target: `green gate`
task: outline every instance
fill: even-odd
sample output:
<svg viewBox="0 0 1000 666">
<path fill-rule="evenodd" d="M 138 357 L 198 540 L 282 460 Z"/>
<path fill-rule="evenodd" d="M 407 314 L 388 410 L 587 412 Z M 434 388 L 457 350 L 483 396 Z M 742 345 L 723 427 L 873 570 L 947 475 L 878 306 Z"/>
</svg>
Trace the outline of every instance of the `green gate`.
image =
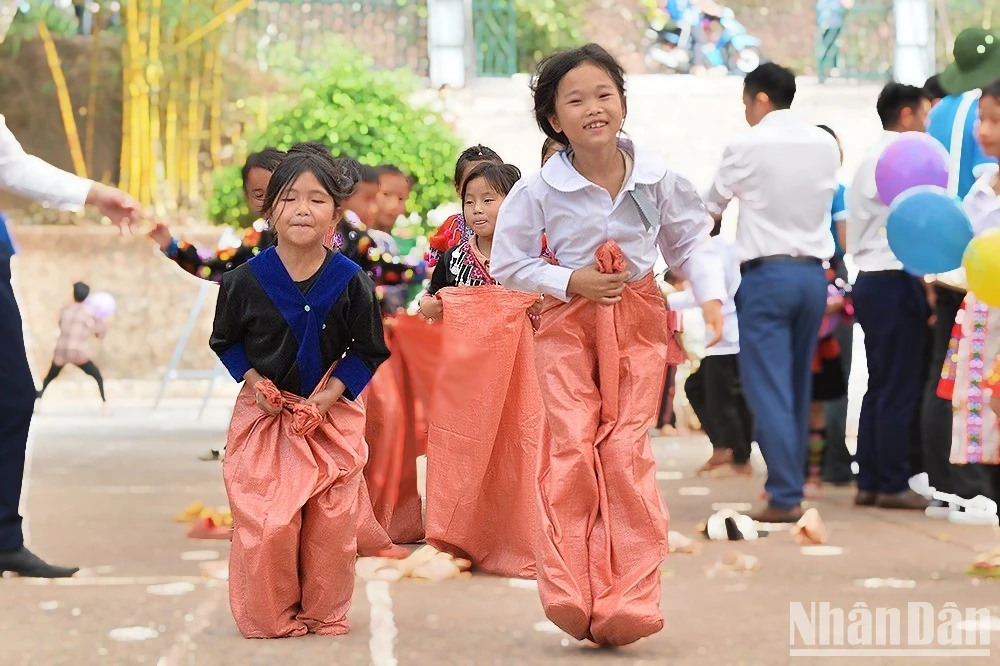
<svg viewBox="0 0 1000 666">
<path fill-rule="evenodd" d="M 487 77 L 509 77 L 517 72 L 516 30 L 514 0 L 473 0 L 472 6 L 473 16 L 473 33 L 475 42 L 477 63 L 477 75 Z"/>
<path fill-rule="evenodd" d="M 890 80 L 892 76 L 895 44 L 895 32 L 892 0 L 858 0 L 851 9 L 838 11 L 817 12 L 816 49 L 817 72 L 820 83 L 829 78 L 846 78 L 868 80 Z M 837 0 L 824 0 L 823 5 L 838 5 Z"/>
</svg>

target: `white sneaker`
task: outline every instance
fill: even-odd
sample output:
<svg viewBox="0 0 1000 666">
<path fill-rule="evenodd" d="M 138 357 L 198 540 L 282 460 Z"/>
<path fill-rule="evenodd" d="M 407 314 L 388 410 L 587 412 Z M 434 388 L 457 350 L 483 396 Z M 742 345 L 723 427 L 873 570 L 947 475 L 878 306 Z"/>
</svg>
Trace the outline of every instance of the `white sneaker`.
<svg viewBox="0 0 1000 666">
<path fill-rule="evenodd" d="M 982 511 L 971 511 L 967 510 L 963 511 L 957 508 L 951 511 L 948 517 L 949 521 L 954 524 L 978 526 L 997 526 L 1000 522 L 996 514 L 989 513 Z"/>
<path fill-rule="evenodd" d="M 950 505 L 940 500 L 932 500 L 929 506 L 925 510 L 925 515 L 930 518 L 939 519 L 948 519 L 953 510 L 957 507 Z"/>
</svg>

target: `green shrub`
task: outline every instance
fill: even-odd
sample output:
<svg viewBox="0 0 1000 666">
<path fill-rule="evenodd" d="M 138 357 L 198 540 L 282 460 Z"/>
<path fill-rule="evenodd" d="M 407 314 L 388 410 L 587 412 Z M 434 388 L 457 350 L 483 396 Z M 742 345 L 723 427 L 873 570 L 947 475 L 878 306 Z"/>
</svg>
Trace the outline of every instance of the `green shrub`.
<svg viewBox="0 0 1000 666">
<path fill-rule="evenodd" d="M 583 12 L 588 3 L 577 0 L 514 0 L 515 11 L 518 69 L 522 72 L 534 72 L 538 62 L 553 51 L 580 46 L 584 41 L 580 28 L 583 23 Z"/>
<path fill-rule="evenodd" d="M 425 107 L 413 105 L 407 98 L 418 88 L 415 78 L 409 72 L 372 70 L 364 57 L 353 49 L 332 46 L 326 62 L 331 64 L 292 83 L 295 102 L 270 114 L 267 130 L 248 140 L 247 150 L 254 151 L 270 145 L 284 150 L 301 141 L 312 140 L 327 143 L 336 155 L 352 157 L 368 165 L 395 164 L 411 177 L 414 185 L 408 209 L 421 215 L 455 198 L 452 176 L 460 144 L 439 114 Z M 214 190 L 209 209 L 210 218 L 216 223 L 246 226 L 252 221 L 242 195 L 239 168 L 235 165 L 218 171 L 214 178 Z"/>
</svg>

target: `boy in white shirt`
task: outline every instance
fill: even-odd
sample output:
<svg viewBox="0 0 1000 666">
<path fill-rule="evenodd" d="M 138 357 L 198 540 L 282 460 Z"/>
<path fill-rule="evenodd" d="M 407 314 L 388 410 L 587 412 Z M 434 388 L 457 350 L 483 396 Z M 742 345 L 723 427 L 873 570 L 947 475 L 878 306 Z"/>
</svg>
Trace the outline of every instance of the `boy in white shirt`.
<svg viewBox="0 0 1000 666">
<path fill-rule="evenodd" d="M 704 348 L 700 368 L 689 377 L 685 385 L 690 399 L 713 446 L 714 452 L 710 459 L 699 469 L 699 473 L 706 473 L 729 464 L 737 474 L 748 475 L 752 472 L 749 462 L 753 432 L 753 420 L 742 391 L 739 375 L 739 327 L 734 299 L 741 281 L 737 251 L 734 245 L 719 235 L 710 239 L 718 256 L 723 260 L 725 281 L 728 295 L 722 306 L 724 320 L 722 340 L 716 346 Z M 668 310 L 679 311 L 700 308 L 690 289 L 665 294 Z M 697 405 L 700 395 L 705 397 L 703 404 Z"/>
</svg>

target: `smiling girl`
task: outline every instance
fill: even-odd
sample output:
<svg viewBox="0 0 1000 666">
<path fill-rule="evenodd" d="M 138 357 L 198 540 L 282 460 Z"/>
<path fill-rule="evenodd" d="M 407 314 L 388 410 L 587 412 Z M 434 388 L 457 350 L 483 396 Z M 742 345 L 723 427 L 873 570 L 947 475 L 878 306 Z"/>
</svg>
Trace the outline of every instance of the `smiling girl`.
<svg viewBox="0 0 1000 666">
<path fill-rule="evenodd" d="M 626 113 L 624 73 L 620 64 L 600 46 L 593 44 L 552 55 L 541 64 L 533 84 L 535 117 L 542 132 L 567 148 L 550 158 L 540 172 L 517 183 L 500 209 L 492 251 L 492 276 L 509 289 L 546 295 L 535 343 L 537 370 L 546 413 L 539 456 L 540 530 L 538 557 L 539 592 L 547 618 L 573 637 L 608 645 L 626 645 L 661 630 L 664 622 L 660 607 L 660 566 L 667 553 L 667 512 L 656 487 L 656 465 L 647 433 L 655 417 L 667 352 L 667 316 L 653 273 L 658 249 L 672 270 L 688 280 L 715 342 L 722 336 L 722 300 L 727 297 L 723 266 L 708 240 L 712 225 L 704 205 L 690 182 L 667 168 L 659 158 L 620 136 Z M 559 265 L 541 258 L 543 233 Z"/>
<path fill-rule="evenodd" d="M 349 631 L 347 616 L 353 590 L 360 479 L 367 452 L 363 439 L 366 412 L 358 399 L 378 367 L 388 358 L 373 282 L 357 264 L 323 246 L 323 240 L 353 184 L 329 158 L 304 152 L 290 153 L 273 172 L 262 207 L 277 235 L 278 243 L 222 277 L 210 346 L 237 381 L 244 381 L 231 422 L 223 471 L 235 523 L 230 561 L 230 601 L 237 626 L 248 639 L 299 636 L 309 632 L 338 636 Z"/>
</svg>

